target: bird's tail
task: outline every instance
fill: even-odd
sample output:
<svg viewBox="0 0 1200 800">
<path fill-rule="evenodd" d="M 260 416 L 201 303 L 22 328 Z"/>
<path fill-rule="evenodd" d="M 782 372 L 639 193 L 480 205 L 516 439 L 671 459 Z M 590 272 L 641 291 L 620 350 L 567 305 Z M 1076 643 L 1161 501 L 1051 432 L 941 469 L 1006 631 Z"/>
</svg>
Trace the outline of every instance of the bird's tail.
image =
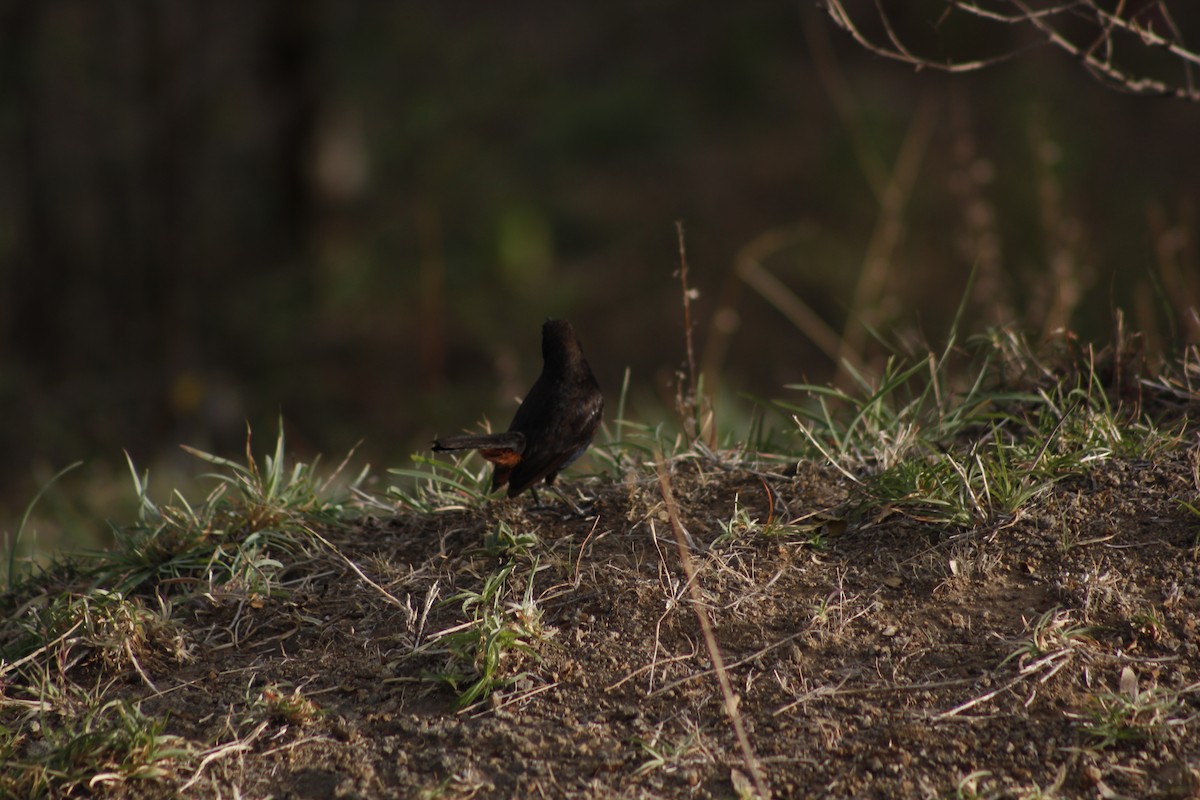
<svg viewBox="0 0 1200 800">
<path fill-rule="evenodd" d="M 520 455 L 524 450 L 526 444 L 524 434 L 517 432 L 507 432 L 505 433 L 479 434 L 471 434 L 443 437 L 434 440 L 432 447 L 433 451 L 448 451 L 470 449 L 475 449 L 483 451 L 507 451 Z"/>
</svg>

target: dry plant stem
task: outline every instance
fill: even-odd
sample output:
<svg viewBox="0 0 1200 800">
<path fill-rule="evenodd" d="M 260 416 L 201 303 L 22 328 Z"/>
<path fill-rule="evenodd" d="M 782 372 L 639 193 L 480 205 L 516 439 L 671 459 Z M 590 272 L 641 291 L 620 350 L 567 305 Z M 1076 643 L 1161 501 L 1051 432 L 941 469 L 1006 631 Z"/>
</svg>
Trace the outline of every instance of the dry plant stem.
<svg viewBox="0 0 1200 800">
<path fill-rule="evenodd" d="M 688 369 L 689 387 L 693 403 L 696 403 L 696 393 L 697 389 L 694 351 L 690 310 L 690 294 L 687 282 L 688 266 L 686 256 L 684 230 L 682 221 L 678 219 L 675 223 L 678 241 L 680 261 L 679 275 L 681 284 L 685 334 Z"/>
<path fill-rule="evenodd" d="M 1146 212 L 1156 258 L 1159 277 L 1181 329 L 1177 335 L 1181 341 L 1200 341 L 1200 322 L 1195 311 L 1200 307 L 1200 266 L 1196 258 L 1197 250 L 1192 232 L 1197 227 L 1194 203 L 1184 202 L 1180 205 L 1179 220 L 1173 223 L 1169 220 L 1166 211 L 1156 203 L 1148 203 Z M 1153 331 L 1155 315 L 1150 315 L 1149 321 L 1143 321 L 1139 327 L 1144 336 Z"/>
<path fill-rule="evenodd" d="M 24 657 L 10 663 L 0 663 L 0 678 L 17 669 L 26 663 L 34 660 L 40 656 L 46 653 L 67 639 L 84 624 L 83 620 L 79 620 L 68 630 L 56 638 Z"/>
<path fill-rule="evenodd" d="M 1119 8 L 1116 16 L 1096 7 L 1092 7 L 1098 17 L 1104 20 L 1108 31 L 1115 27 L 1136 35 L 1148 45 L 1164 49 L 1183 61 L 1193 64 L 1200 65 L 1200 55 L 1183 47 L 1176 41 L 1171 41 L 1160 36 L 1148 29 L 1119 17 Z M 1159 8 L 1163 13 L 1163 17 L 1167 20 L 1177 40 L 1182 40 L 1179 30 L 1160 2 Z M 1124 7 L 1124 0 L 1120 3 Z"/>
<path fill-rule="evenodd" d="M 605 692 L 610 692 L 614 690 L 637 676 L 646 672 L 656 670 L 659 666 L 663 666 L 683 661 L 689 660 L 695 656 L 695 653 L 687 653 L 669 658 L 662 661 L 657 661 L 657 647 L 655 650 L 655 660 L 632 671 L 617 681 L 605 687 Z M 656 691 L 652 681 L 649 690 L 652 693 Z M 653 681 L 653 672 L 650 680 Z"/>
<path fill-rule="evenodd" d="M 859 485 L 863 485 L 863 481 L 840 464 L 836 456 L 823 446 L 820 442 L 811 432 L 798 416 L 794 415 L 792 417 L 799 431 L 808 438 L 809 442 L 816 447 L 829 464 L 842 473 L 842 475 Z"/>
<path fill-rule="evenodd" d="M 686 396 L 680 391 L 679 401 L 680 413 L 687 418 L 682 421 L 691 441 L 704 440 L 715 446 L 715 429 L 712 424 L 711 404 L 699 396 L 696 364 L 693 340 L 693 329 L 690 311 L 691 290 L 687 284 L 688 265 L 686 255 L 684 231 L 682 221 L 675 222 L 678 240 L 680 262 L 679 275 L 681 284 L 687 360 L 688 382 L 688 391 Z"/>
<path fill-rule="evenodd" d="M 782 252 L 805 253 L 805 245 L 812 242 L 816 235 L 816 228 L 811 222 L 801 221 L 766 230 L 741 247 L 734 258 L 731 271 L 727 276 L 717 302 L 718 310 L 711 318 L 700 368 L 700 376 L 720 376 L 727 357 L 734 328 L 727 324 L 725 314 L 732 313 L 740 306 L 741 284 L 745 284 L 756 291 L 790 321 L 802 334 L 810 339 L 832 362 L 836 360 L 841 336 L 773 273 L 766 264 Z M 802 272 L 808 272 L 810 264 L 801 258 L 796 260 Z"/>
<path fill-rule="evenodd" d="M 688 536 L 683 526 L 678 507 L 672 491 L 665 461 L 662 453 L 656 453 L 655 460 L 660 489 L 671 524 L 682 568 L 685 575 L 692 607 L 696 615 L 724 701 L 725 711 L 731 722 L 747 769 L 750 774 L 760 800 L 768 800 L 771 795 L 757 757 L 746 733 L 744 724 L 738 708 L 738 699 L 733 690 L 718 644 L 705 608 L 687 543 Z"/>
<path fill-rule="evenodd" d="M 497 712 L 516 704 L 525 702 L 538 695 L 558 688 L 560 684 L 556 681 L 530 690 L 516 693 L 497 703 L 486 707 L 470 715 L 470 719 L 477 719 Z M 469 708 L 458 711 L 459 715 L 463 715 Z"/>
<path fill-rule="evenodd" d="M 754 661 L 772 650 L 787 644 L 807 634 L 807 629 L 790 635 L 740 659 L 731 664 L 722 666 L 726 671 Z M 686 676 L 652 690 L 652 694 L 660 694 L 674 689 L 691 681 L 704 678 L 711 674 L 715 674 L 715 670 L 708 670 L 703 672 Z M 641 668 L 620 681 L 614 686 L 624 682 L 634 674 L 646 668 Z M 673 660 L 683 660 L 692 656 L 683 656 Z"/>
</svg>

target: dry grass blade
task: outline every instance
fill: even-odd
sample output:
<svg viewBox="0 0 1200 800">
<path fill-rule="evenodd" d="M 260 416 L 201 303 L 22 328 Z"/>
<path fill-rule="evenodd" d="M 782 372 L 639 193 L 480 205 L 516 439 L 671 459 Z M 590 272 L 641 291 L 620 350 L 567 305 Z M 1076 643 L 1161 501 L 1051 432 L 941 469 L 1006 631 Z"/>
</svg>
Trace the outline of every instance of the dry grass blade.
<svg viewBox="0 0 1200 800">
<path fill-rule="evenodd" d="M 357 574 L 359 578 L 382 596 L 389 603 L 400 608 L 405 608 L 406 604 L 401 601 L 369 577 L 349 558 L 342 553 L 336 546 L 310 526 L 304 525 L 302 529 L 326 546 Z"/>
<path fill-rule="evenodd" d="M 205 753 L 191 778 L 180 787 L 180 793 L 184 792 L 193 786 L 201 777 L 205 769 L 212 763 L 235 753 L 248 751 L 252 749 L 253 744 L 269 726 L 269 721 L 261 721 L 250 734 L 240 740 L 217 746 Z"/>
</svg>

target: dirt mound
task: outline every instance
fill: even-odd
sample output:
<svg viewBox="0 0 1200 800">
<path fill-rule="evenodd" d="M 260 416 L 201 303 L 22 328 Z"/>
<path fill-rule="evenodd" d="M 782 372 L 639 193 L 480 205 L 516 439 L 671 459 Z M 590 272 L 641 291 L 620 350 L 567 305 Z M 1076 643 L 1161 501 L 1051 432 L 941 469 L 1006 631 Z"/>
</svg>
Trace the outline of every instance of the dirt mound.
<svg viewBox="0 0 1200 800">
<path fill-rule="evenodd" d="M 1197 517 L 1177 501 L 1197 494 L 1192 457 L 1181 451 L 1152 461 L 1112 461 L 1056 484 L 1019 513 L 980 530 L 953 530 L 855 500 L 860 488 L 833 469 L 807 465 L 779 472 L 683 461 L 670 473 L 701 592 L 759 768 L 778 797 L 1194 797 L 1200 765 Z M 739 749 L 700 630 L 658 484 L 633 478 L 625 484 L 588 485 L 584 517 L 510 500 L 440 513 L 366 517 L 313 532 L 316 545 L 259 595 L 209 593 L 172 612 L 178 625 L 134 662 L 87 667 L 79 683 L 116 681 L 108 695 L 128 699 L 195 748 L 157 781 L 127 780 L 104 790 L 113 796 L 440 797 L 751 797 L 750 770 Z"/>
</svg>

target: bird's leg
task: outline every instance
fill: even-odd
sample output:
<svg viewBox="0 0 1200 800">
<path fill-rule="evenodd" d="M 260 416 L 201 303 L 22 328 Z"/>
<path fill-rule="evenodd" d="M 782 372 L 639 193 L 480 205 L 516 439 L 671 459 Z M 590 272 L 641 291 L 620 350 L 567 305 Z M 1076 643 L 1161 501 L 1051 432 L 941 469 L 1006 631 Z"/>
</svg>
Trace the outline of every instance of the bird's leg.
<svg viewBox="0 0 1200 800">
<path fill-rule="evenodd" d="M 549 484 L 549 490 L 559 498 L 565 505 L 569 507 L 573 515 L 581 518 L 585 518 L 589 516 L 589 512 L 578 505 L 560 488 L 554 484 Z M 556 511 L 555 507 L 547 503 L 543 503 L 542 498 L 537 492 L 535 488 L 531 486 L 530 491 L 534 499 L 534 503 L 528 509 L 532 511 Z"/>
<path fill-rule="evenodd" d="M 589 516 L 590 509 L 585 510 L 575 503 L 560 487 L 555 484 L 550 484 L 550 490 L 556 494 L 572 511 L 575 515 L 581 518 L 585 518 Z"/>
</svg>

